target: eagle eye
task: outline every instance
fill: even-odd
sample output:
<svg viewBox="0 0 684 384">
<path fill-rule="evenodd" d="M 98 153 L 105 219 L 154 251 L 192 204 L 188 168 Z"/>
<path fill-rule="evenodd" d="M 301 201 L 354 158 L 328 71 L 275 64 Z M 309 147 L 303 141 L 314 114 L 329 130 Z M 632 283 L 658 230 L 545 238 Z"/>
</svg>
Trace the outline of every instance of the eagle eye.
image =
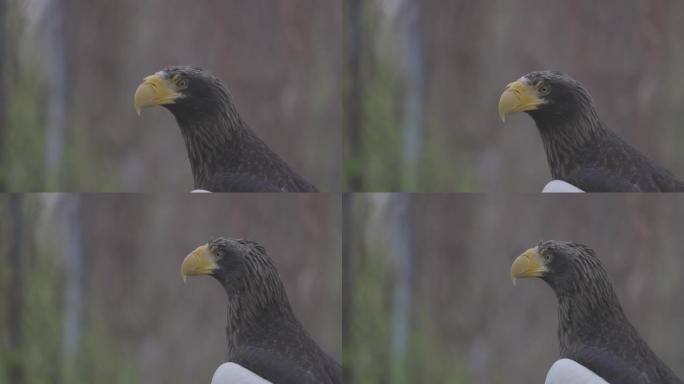
<svg viewBox="0 0 684 384">
<path fill-rule="evenodd" d="M 541 96 L 545 96 L 549 94 L 550 92 L 550 86 L 546 84 L 543 84 L 539 89 L 539 93 Z"/>
</svg>

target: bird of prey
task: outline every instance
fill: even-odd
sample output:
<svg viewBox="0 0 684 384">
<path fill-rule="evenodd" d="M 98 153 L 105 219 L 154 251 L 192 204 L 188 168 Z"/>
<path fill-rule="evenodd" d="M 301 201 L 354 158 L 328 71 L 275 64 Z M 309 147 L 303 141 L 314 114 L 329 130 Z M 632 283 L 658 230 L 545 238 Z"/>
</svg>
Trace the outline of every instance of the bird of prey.
<svg viewBox="0 0 684 384">
<path fill-rule="evenodd" d="M 245 124 L 237 110 L 230 93 L 217 78 L 206 71 L 194 67 L 177 66 L 166 68 L 145 78 L 135 92 L 134 105 L 139 115 L 142 107 L 163 106 L 173 114 L 179 126 L 184 140 L 194 179 L 194 188 L 215 192 L 316 192 L 316 188 L 296 173 L 276 154 Z"/>
<path fill-rule="evenodd" d="M 653 162 L 606 127 L 600 119 L 587 90 L 577 81 L 565 74 L 551 71 L 532 72 L 509 84 L 501 96 L 499 104 L 499 114 L 503 122 L 508 114 L 519 112 L 525 112 L 531 116 L 535 122 L 542 139 L 551 173 L 553 179 L 562 180 L 585 192 L 665 192 L 684 191 L 684 183 L 667 170 Z"/>
<path fill-rule="evenodd" d="M 182 262 L 181 276 L 208 275 L 219 281 L 225 290 L 227 301 L 227 361 L 232 364 L 223 365 L 215 372 L 213 384 L 237 383 L 236 374 L 246 378 L 250 372 L 257 378 L 277 384 L 342 384 L 341 366 L 319 347 L 296 318 L 291 307 L 283 284 L 273 263 L 263 247 L 255 242 L 237 239 L 217 238 L 191 252 Z M 259 384 L 264 381 L 252 381 Z"/>
<path fill-rule="evenodd" d="M 557 241 L 546 241 L 526 251 L 515 259 L 511 267 L 511 277 L 515 284 L 515 279 L 538 277 L 545 281 L 556 293 L 559 309 L 559 325 L 558 334 L 561 357 L 547 374 L 546 383 L 574 383 L 671 384 L 682 382 L 649 347 L 626 317 L 610 282 L 607 273 L 593 250 L 582 244 Z"/>
</svg>

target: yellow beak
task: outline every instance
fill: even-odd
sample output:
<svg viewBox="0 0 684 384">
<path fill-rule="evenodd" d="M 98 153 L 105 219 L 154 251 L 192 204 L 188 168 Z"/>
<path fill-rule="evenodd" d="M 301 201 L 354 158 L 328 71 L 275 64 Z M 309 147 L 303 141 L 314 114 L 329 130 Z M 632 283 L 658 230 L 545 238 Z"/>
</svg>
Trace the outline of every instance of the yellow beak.
<svg viewBox="0 0 684 384">
<path fill-rule="evenodd" d="M 215 270 L 219 268 L 215 257 L 207 245 L 202 245 L 194 250 L 193 252 L 186 256 L 181 265 L 181 273 L 185 283 L 187 276 L 202 275 L 210 275 Z"/>
<path fill-rule="evenodd" d="M 504 122 L 507 115 L 512 113 L 528 111 L 537 109 L 539 105 L 543 104 L 544 102 L 539 96 L 536 87 L 527 84 L 520 80 L 508 84 L 505 90 L 501 95 L 498 108 L 500 118 Z"/>
<path fill-rule="evenodd" d="M 511 278 L 514 286 L 516 282 L 516 279 L 521 278 L 541 277 L 547 270 L 541 255 L 539 254 L 537 246 L 527 250 L 515 259 L 511 267 Z"/>
<path fill-rule="evenodd" d="M 180 95 L 177 91 L 174 83 L 167 79 L 160 71 L 155 74 L 145 77 L 143 83 L 140 84 L 137 89 L 134 96 L 134 106 L 139 116 L 141 108 L 169 104 L 173 104 Z"/>
</svg>

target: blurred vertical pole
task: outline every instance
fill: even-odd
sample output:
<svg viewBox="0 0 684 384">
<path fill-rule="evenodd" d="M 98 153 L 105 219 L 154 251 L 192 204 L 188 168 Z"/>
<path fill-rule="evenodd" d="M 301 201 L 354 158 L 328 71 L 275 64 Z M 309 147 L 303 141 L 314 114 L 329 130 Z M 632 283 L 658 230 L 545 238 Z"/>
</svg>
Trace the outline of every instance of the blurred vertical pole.
<svg viewBox="0 0 684 384">
<path fill-rule="evenodd" d="M 343 281 L 342 286 L 342 329 L 343 351 L 350 351 L 351 343 L 351 309 L 353 294 L 354 281 L 351 248 L 353 239 L 351 217 L 353 198 L 352 193 L 342 193 L 342 277 Z M 354 382 L 351 369 L 343 364 L 343 376 L 347 382 Z"/>
<path fill-rule="evenodd" d="M 410 318 L 412 303 L 412 294 L 414 261 L 411 223 L 409 215 L 410 209 L 410 194 L 404 193 L 397 193 L 393 195 L 391 207 L 392 211 L 392 244 L 396 281 L 392 302 L 391 331 L 391 373 L 390 382 L 400 384 L 408 382 L 407 359 L 409 340 Z"/>
<path fill-rule="evenodd" d="M 44 45 L 46 61 L 44 68 L 47 80 L 48 96 L 46 102 L 46 121 L 45 162 L 48 188 L 56 188 L 58 172 L 63 160 L 66 124 L 67 76 L 65 49 L 65 5 L 64 0 L 53 0 L 47 4 L 47 9 L 43 16 L 45 26 Z"/>
<path fill-rule="evenodd" d="M 65 277 L 63 325 L 63 349 L 67 375 L 73 374 L 76 368 L 73 364 L 81 343 L 81 337 L 83 306 L 83 293 L 85 288 L 84 257 L 81 215 L 81 194 L 69 194 L 63 197 L 63 217 L 61 221 L 65 231 L 64 258 L 65 263 L 64 268 Z M 68 375 L 65 381 L 70 382 Z"/>
<path fill-rule="evenodd" d="M 7 10 L 7 0 L 0 0 L 0 164 L 4 163 L 4 153 L 6 130 L 8 120 L 6 117 L 6 104 L 7 102 L 5 96 L 6 94 L 5 65 L 8 55 L 5 47 L 6 29 L 5 23 Z M 6 191 L 4 175 L 0 175 L 0 191 Z"/>
<path fill-rule="evenodd" d="M 10 217 L 9 234 L 8 261 L 7 268 L 10 274 L 10 278 L 7 301 L 8 325 L 8 345 L 10 353 L 10 363 L 7 369 L 7 375 L 8 383 L 19 384 L 24 383 L 24 372 L 22 350 L 22 338 L 24 274 L 23 261 L 23 225 L 22 206 L 23 196 L 19 194 L 9 194 L 9 212 Z"/>
<path fill-rule="evenodd" d="M 345 144 L 348 157 L 354 163 L 345 167 L 352 170 L 349 174 L 344 175 L 348 182 L 348 191 L 362 191 L 364 182 L 360 172 L 355 165 L 361 160 L 362 152 L 362 145 L 361 134 L 363 127 L 363 115 L 364 95 L 362 69 L 363 39 L 364 34 L 363 25 L 363 0 L 348 0 L 343 2 L 344 6 L 344 14 L 346 18 L 344 35 L 345 39 L 344 49 L 346 53 L 346 63 L 345 68 L 346 78 L 344 82 L 343 111 L 346 136 Z"/>
<path fill-rule="evenodd" d="M 404 23 L 402 27 L 402 57 L 405 73 L 405 87 L 403 105 L 403 113 L 404 111 L 402 130 L 403 147 L 402 166 L 404 176 L 402 190 L 415 190 L 418 183 L 418 162 L 420 158 L 420 151 L 422 144 L 422 127 L 424 120 L 424 108 L 423 104 L 424 92 L 423 44 L 421 23 L 420 0 L 403 0 Z"/>
</svg>

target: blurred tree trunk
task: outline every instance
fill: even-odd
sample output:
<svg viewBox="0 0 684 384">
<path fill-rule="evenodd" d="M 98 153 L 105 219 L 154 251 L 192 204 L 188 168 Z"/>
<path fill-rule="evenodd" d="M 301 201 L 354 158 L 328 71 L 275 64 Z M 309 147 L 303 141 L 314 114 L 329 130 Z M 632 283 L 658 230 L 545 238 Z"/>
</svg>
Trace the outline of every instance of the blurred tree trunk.
<svg viewBox="0 0 684 384">
<path fill-rule="evenodd" d="M 406 83 L 404 93 L 403 107 L 404 115 L 402 128 L 403 148 L 402 157 L 404 174 L 403 181 L 403 190 L 414 190 L 418 183 L 417 176 L 422 140 L 422 127 L 424 118 L 423 113 L 424 87 L 423 48 L 422 29 L 420 25 L 420 16 L 421 6 L 419 0 L 404 0 L 403 5 L 404 19 L 402 35 L 402 58 L 404 66 Z"/>
<path fill-rule="evenodd" d="M 5 97 L 6 91 L 5 69 L 4 65 L 7 57 L 9 57 L 5 47 L 5 37 L 6 33 L 5 28 L 5 21 L 7 9 L 6 0 L 0 0 L 0 164 L 4 163 L 5 130 L 7 126 L 6 109 L 6 104 L 7 102 Z M 0 176 L 0 191 L 4 191 L 6 190 L 4 177 Z"/>
<path fill-rule="evenodd" d="M 363 51 L 363 0 L 349 0 L 344 2 L 346 19 L 345 37 L 346 65 L 347 80 L 344 86 L 343 108 L 345 119 L 344 124 L 347 135 L 346 140 L 348 158 L 355 163 L 346 165 L 351 168 L 351 173 L 346 176 L 348 183 L 348 190 L 353 191 L 363 190 L 363 180 L 362 173 L 355 165 L 361 160 L 362 152 L 361 136 L 363 116 L 364 94 L 361 63 Z"/>
<path fill-rule="evenodd" d="M 80 194 L 68 194 L 63 201 L 61 222 L 66 232 L 63 245 L 64 259 L 64 277 L 65 283 L 64 296 L 63 329 L 63 349 L 68 373 L 77 371 L 73 365 L 81 343 L 81 336 L 85 282 L 83 238 L 82 230 Z M 66 382 L 70 381 L 68 375 Z"/>
<path fill-rule="evenodd" d="M 396 282 L 393 292 L 391 335 L 391 359 L 392 363 L 391 378 L 391 383 L 408 383 L 407 366 L 407 356 L 409 340 L 410 316 L 412 309 L 412 293 L 414 260 L 411 223 L 409 215 L 410 194 L 400 193 L 394 196 L 391 204 L 392 226 L 392 249 Z"/>
<path fill-rule="evenodd" d="M 66 120 L 67 80 L 67 74 L 65 50 L 64 0 L 54 0 L 49 4 L 43 18 L 45 25 L 43 40 L 45 49 L 46 62 L 44 68 L 47 81 L 48 95 L 46 102 L 46 118 L 45 163 L 48 187 L 54 188 L 63 159 L 65 138 Z"/>
<path fill-rule="evenodd" d="M 350 350 L 351 344 L 351 315 L 354 281 L 354 269 L 352 264 L 353 258 L 351 250 L 353 236 L 352 232 L 352 219 L 351 215 L 353 200 L 353 195 L 345 192 L 342 196 L 342 272 L 342 329 L 343 351 Z M 351 369 L 343 364 L 344 376 L 349 382 L 353 382 L 352 373 Z"/>
<path fill-rule="evenodd" d="M 8 341 L 10 353 L 10 364 L 7 368 L 8 383 L 19 384 L 24 383 L 24 377 L 22 349 L 22 321 L 24 293 L 23 244 L 22 245 L 23 232 L 22 201 L 24 197 L 20 194 L 11 194 L 9 201 L 10 221 L 8 239 L 9 243 L 8 254 L 8 269 L 10 273 L 10 280 L 7 299 L 8 327 Z"/>
</svg>

